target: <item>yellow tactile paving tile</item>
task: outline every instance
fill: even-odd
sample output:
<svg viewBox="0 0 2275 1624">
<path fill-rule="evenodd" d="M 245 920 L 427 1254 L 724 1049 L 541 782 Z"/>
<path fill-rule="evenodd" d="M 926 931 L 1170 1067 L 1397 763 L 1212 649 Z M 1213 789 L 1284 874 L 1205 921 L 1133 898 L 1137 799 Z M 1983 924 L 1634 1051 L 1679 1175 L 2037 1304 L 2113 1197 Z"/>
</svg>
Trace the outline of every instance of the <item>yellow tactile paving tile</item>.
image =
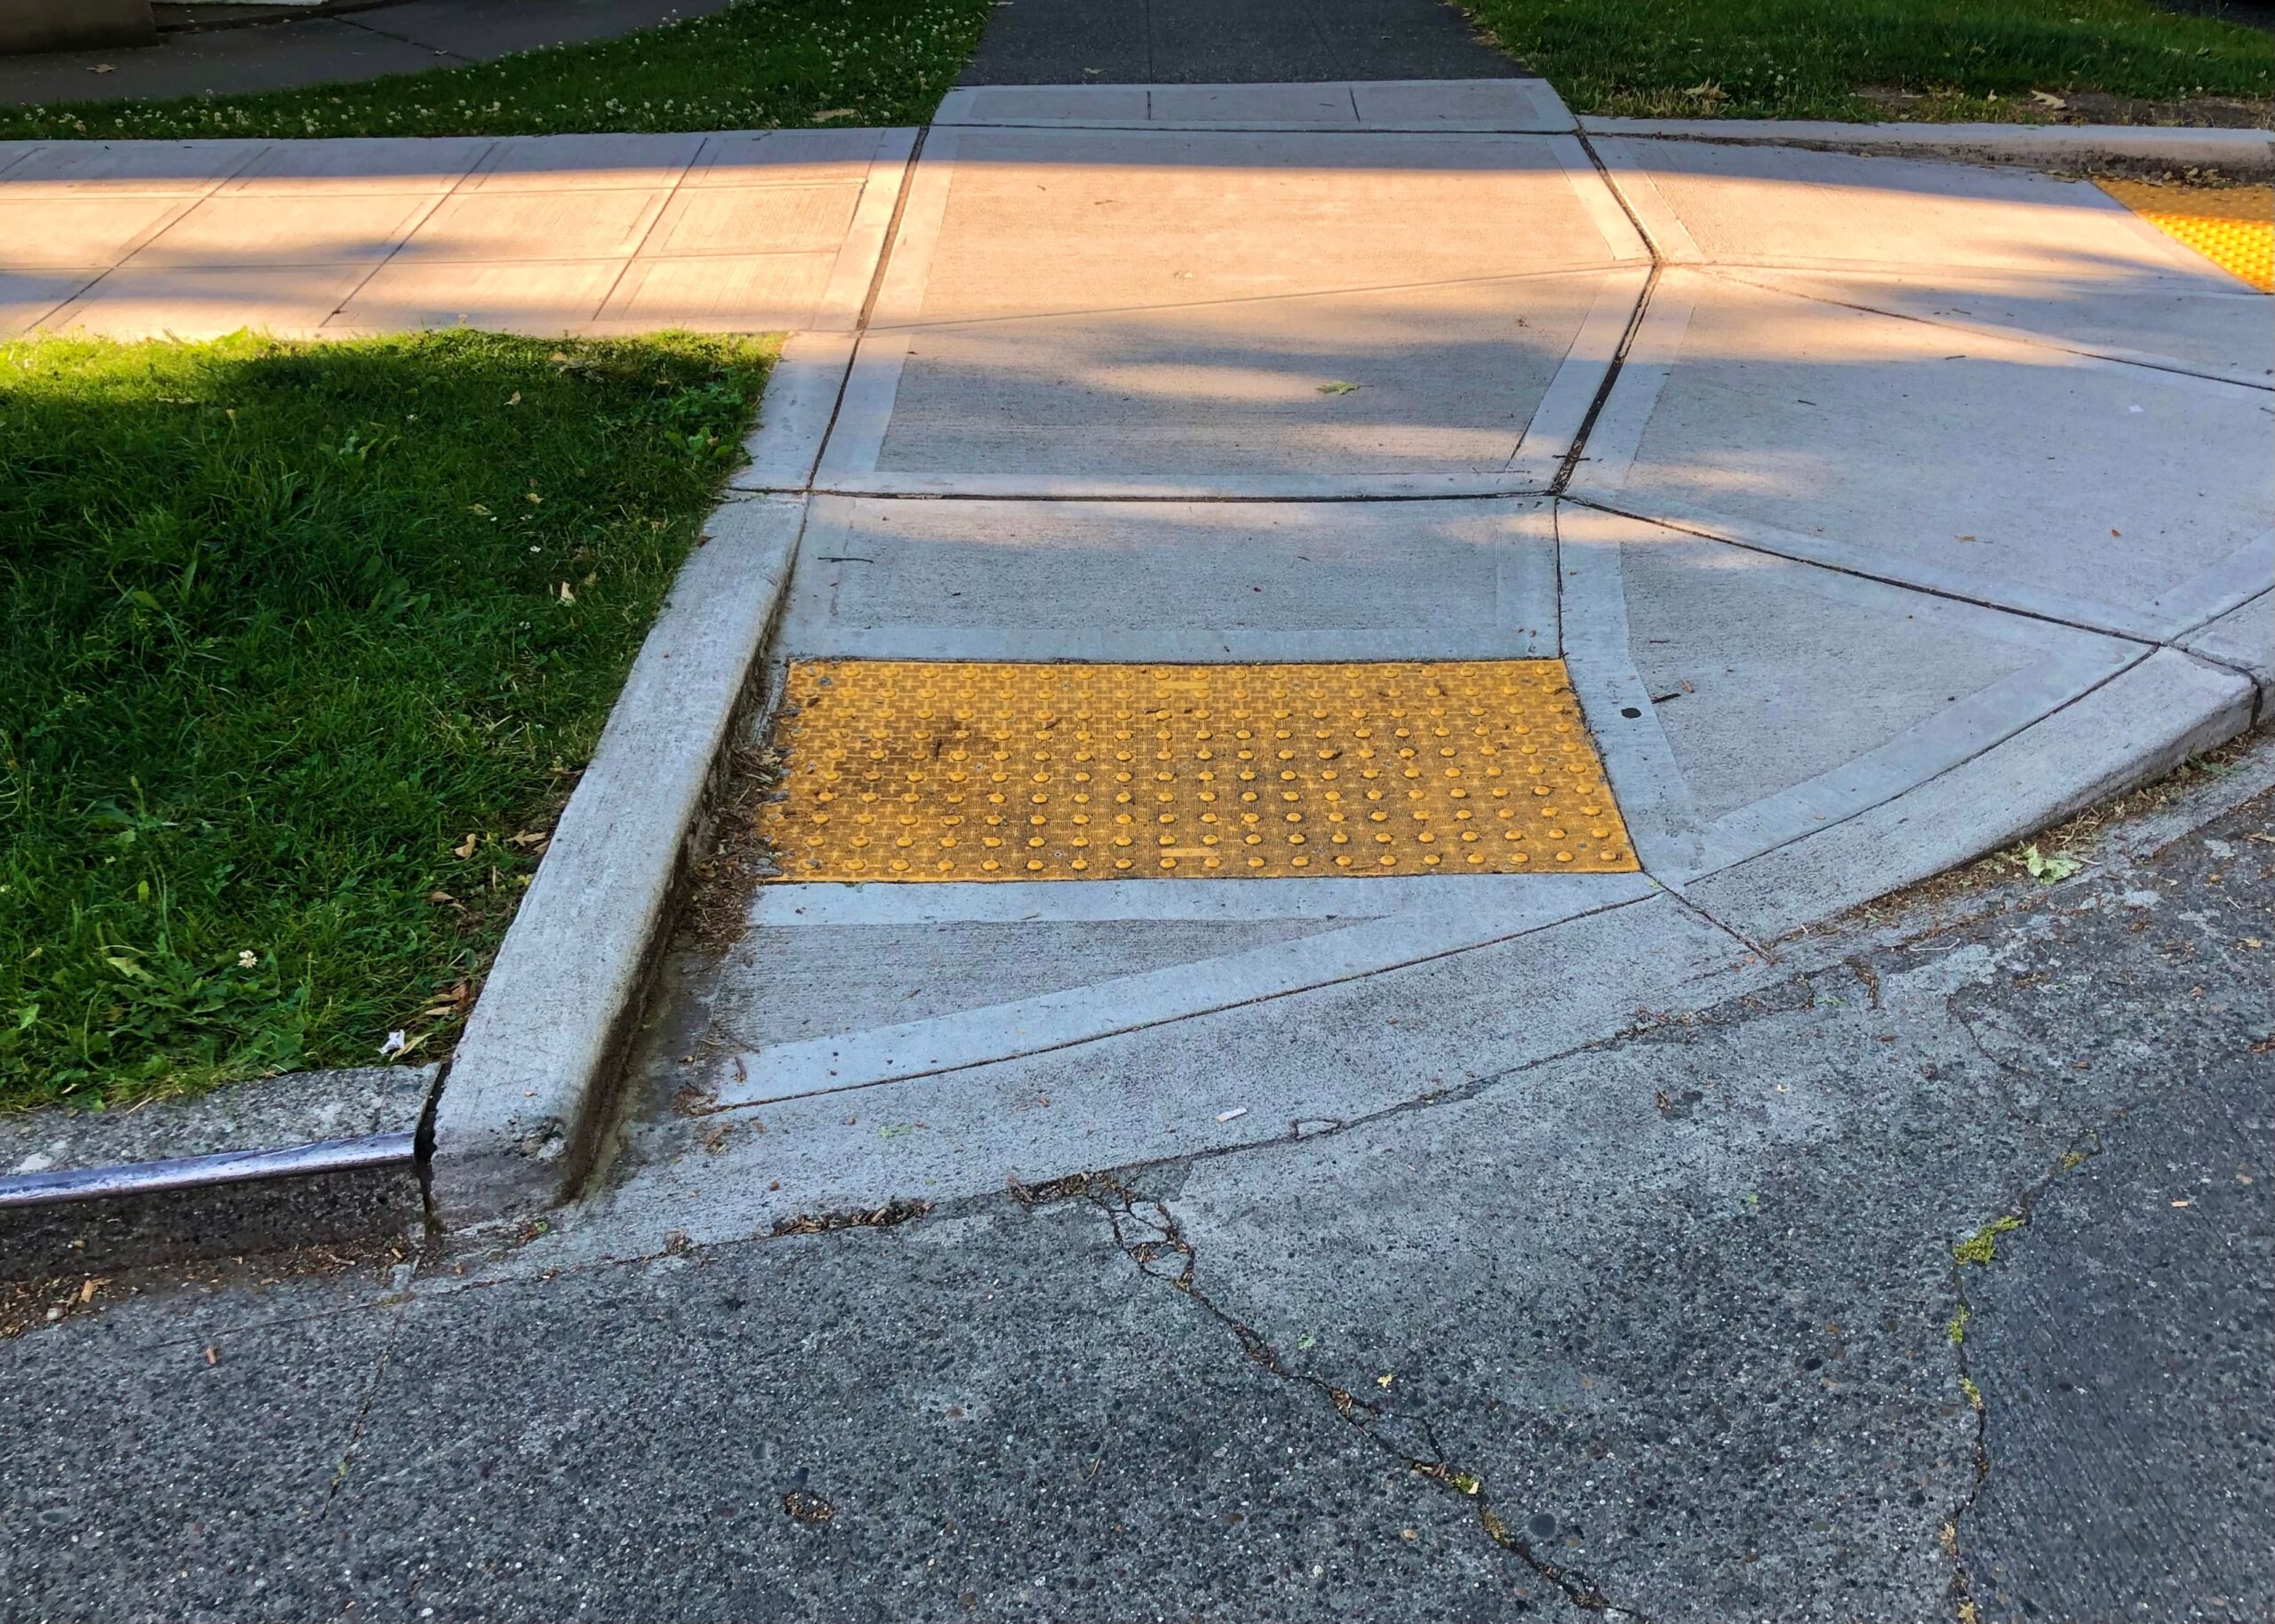
<svg viewBox="0 0 2275 1624">
<path fill-rule="evenodd" d="M 2258 185 L 2217 187 L 2164 185 L 2105 177 L 2097 182 L 2103 190 L 2167 234 L 2261 291 L 2275 292 L 2275 187 Z"/>
<path fill-rule="evenodd" d="M 1275 877 L 1445 872 L 1633 872 L 1637 862 L 1561 660 L 1234 665 L 1158 665 L 858 661 L 794 662 L 773 741 L 785 760 L 780 799 L 764 807 L 758 824 L 788 880 L 954 880 Z"/>
</svg>

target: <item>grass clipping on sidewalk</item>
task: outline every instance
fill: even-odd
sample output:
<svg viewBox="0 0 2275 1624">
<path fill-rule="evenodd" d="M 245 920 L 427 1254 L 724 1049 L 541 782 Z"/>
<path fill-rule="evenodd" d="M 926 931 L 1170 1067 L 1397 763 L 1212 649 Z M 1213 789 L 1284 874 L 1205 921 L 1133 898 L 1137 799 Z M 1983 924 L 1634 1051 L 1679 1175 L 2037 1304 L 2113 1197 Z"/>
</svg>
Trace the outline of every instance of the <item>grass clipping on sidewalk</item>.
<svg viewBox="0 0 2275 1624">
<path fill-rule="evenodd" d="M 992 0 L 739 0 L 721 12 L 600 42 L 527 52 L 474 65 L 291 91 L 0 108 L 0 139 L 424 136 L 759 129 L 832 124 L 884 125 L 925 123 L 975 45 Z"/>
<path fill-rule="evenodd" d="M 459 331 L 335 345 L 235 338 L 206 344 L 47 339 L 0 344 L 0 1110 L 46 1103 L 111 1103 L 301 1067 L 374 1063 L 389 1031 L 406 1030 L 417 1060 L 443 1047 L 542 852 L 545 837 L 753 418 L 771 352 L 753 341 L 672 336 L 619 342 L 561 342 Z"/>
<path fill-rule="evenodd" d="M 1469 12 L 1511 52 L 1551 81 L 1576 112 L 1616 116 L 1975 120 L 2048 119 L 2063 114 L 2071 95 L 2144 106 L 2089 106 L 2093 119 L 2157 123 L 2146 111 L 2219 100 L 2264 104 L 2275 92 L 2275 36 L 2249 27 L 2167 11 L 2143 0 L 1462 0 Z"/>
</svg>

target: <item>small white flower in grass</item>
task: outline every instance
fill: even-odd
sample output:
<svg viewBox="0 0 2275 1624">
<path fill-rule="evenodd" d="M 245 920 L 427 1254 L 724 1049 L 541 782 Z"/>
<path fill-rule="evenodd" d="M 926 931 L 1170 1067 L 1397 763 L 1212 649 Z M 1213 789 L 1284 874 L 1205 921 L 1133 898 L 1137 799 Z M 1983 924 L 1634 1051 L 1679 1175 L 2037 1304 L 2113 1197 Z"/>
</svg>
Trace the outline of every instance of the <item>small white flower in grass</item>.
<svg viewBox="0 0 2275 1624">
<path fill-rule="evenodd" d="M 237 956 L 237 962 L 240 968 L 250 970 L 257 967 L 259 956 L 251 950 L 242 950 Z"/>
<path fill-rule="evenodd" d="M 403 1051 L 407 1046 L 407 1034 L 403 1030 L 398 1029 L 389 1032 L 379 1051 L 382 1058 L 389 1057 Z"/>
</svg>

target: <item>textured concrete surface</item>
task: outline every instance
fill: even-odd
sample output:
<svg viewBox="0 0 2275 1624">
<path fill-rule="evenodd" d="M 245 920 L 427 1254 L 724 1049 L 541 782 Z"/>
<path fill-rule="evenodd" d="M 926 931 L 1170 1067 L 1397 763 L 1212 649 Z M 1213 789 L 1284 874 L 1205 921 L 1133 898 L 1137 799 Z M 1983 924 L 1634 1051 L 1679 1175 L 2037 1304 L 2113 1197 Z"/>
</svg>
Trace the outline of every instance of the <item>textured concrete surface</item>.
<svg viewBox="0 0 2275 1624">
<path fill-rule="evenodd" d="M 682 329 L 737 332 L 850 330 L 866 297 L 914 138 L 912 131 L 833 131 L 472 139 L 0 144 L 0 332 L 84 330 L 117 337 L 209 336 L 252 326 L 289 337 L 337 336 L 464 324 L 549 335 Z"/>
<path fill-rule="evenodd" d="M 651 1255 L 574 1266 L 550 1235 L 311 1280 L 107 1284 L 88 1306 L 0 1346 L 0 1407 L 11 1437 L 102 1438 L 102 1447 L 12 1450 L 0 1468 L 26 1531 L 0 1548 L 0 1591 L 12 1617 L 71 1616 L 91 1595 L 132 1616 L 633 1616 L 842 1619 L 1004 1617 L 1945 1617 L 2098 1620 L 2144 1601 L 2170 1619 L 2257 1618 L 2275 1603 L 2263 1537 L 2275 1469 L 2265 1277 L 2275 1226 L 2266 1149 L 2272 827 L 2264 795 L 2201 825 L 2167 814 L 2158 853 L 2104 847 L 2100 867 L 2051 890 L 2024 880 L 1808 944 L 1743 995 L 1625 1011 L 1601 1039 L 1447 1087 L 1402 1071 L 1403 1100 L 1249 1148 L 1177 1157 L 1031 1194 L 974 1193 L 892 1227 L 695 1244 L 659 1236 Z M 2004 1218 L 1989 1261 L 1962 1263 L 1953 1248 Z"/>
<path fill-rule="evenodd" d="M 406 0 L 340 14 L 263 22 L 260 26 L 167 33 L 152 44 L 0 59 L 0 104 L 41 104 L 251 92 L 420 71 L 547 46 L 608 37 L 722 9 L 728 0 Z"/>
</svg>

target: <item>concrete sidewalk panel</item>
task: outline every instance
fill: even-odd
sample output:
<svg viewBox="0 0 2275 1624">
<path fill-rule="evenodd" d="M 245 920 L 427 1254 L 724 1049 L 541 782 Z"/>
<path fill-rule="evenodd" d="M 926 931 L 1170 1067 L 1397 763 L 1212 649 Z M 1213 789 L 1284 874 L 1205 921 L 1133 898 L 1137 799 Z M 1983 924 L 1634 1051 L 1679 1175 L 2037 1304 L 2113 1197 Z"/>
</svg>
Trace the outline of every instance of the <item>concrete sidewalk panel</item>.
<svg viewBox="0 0 2275 1624">
<path fill-rule="evenodd" d="M 1895 797 L 1973 757 L 2078 698 L 2143 657 L 2142 646 L 1802 563 L 1566 504 L 1557 515 L 1570 664 L 1630 827 L 1658 832 L 1656 850 L 1636 836 L 1656 877 L 1672 881 L 1740 861 Z"/>
<path fill-rule="evenodd" d="M 69 196 L 197 196 L 205 195 L 273 148 L 267 142 L 238 139 L 183 141 L 73 141 L 18 147 L 17 160 L 4 168 L 5 195 L 11 200 Z"/>
<path fill-rule="evenodd" d="M 14 335 L 47 326 L 50 318 L 102 273 L 89 267 L 79 271 L 0 271 L 0 334 Z"/>
<path fill-rule="evenodd" d="M 710 255 L 688 258 L 640 258 L 632 261 L 593 324 L 595 331 L 651 332 L 665 329 L 751 333 L 810 329 L 827 288 L 835 255 L 826 252 L 745 256 Z"/>
<path fill-rule="evenodd" d="M 1543 877 L 1510 908 L 1486 912 L 1430 908 L 1323 929 L 1312 920 L 1293 928 L 1261 922 L 1192 927 L 1150 921 L 1123 946 L 1178 941 L 1191 932 L 1233 942 L 1247 931 L 1270 932 L 1284 938 L 1150 969 L 1135 967 L 1110 977 L 1095 973 L 1055 989 L 988 1005 L 963 1002 L 955 1010 L 854 1028 L 710 1055 L 701 1079 L 720 1105 L 751 1105 L 855 1089 L 1037 1056 L 1220 1013 L 1242 1012 L 1500 944 L 1580 915 L 1619 908 L 1650 896 L 1658 888 L 1642 874 Z M 930 934 L 948 936 L 1008 927 L 935 926 Z"/>
<path fill-rule="evenodd" d="M 71 267 L 105 268 L 119 262 L 196 206 L 194 194 L 135 194 L 117 195 L 24 195 L 0 192 L 0 266 L 18 270 Z"/>
<path fill-rule="evenodd" d="M 1684 895 L 1720 923 L 1755 942 L 1769 942 L 2040 831 L 2097 801 L 2160 776 L 2180 762 L 2232 737 L 2250 723 L 2255 694 L 2249 680 L 2167 648 L 2009 739 L 1889 801 L 1752 859 L 1684 885 Z"/>
<path fill-rule="evenodd" d="M 2171 278 L 2220 289 L 2220 274 L 2090 183 L 2019 170 L 1776 147 L 1600 139 L 1595 145 L 1619 190 L 1669 262 L 1815 268 L 1961 268 L 2024 273 L 2053 283 L 2123 287 L 2147 278 Z"/>
<path fill-rule="evenodd" d="M 940 132 L 927 148 L 908 206 L 915 216 L 921 190 L 938 188 L 929 240 L 920 241 L 913 217 L 895 256 L 917 251 L 916 276 L 895 275 L 879 323 L 940 323 L 1380 289 L 1407 289 L 1495 277 L 1602 268 L 1641 255 L 1628 232 L 1608 243 L 1578 193 L 1601 185 L 1575 142 L 1551 137 L 1312 135 L 1095 131 L 966 130 Z"/>
<path fill-rule="evenodd" d="M 1719 273 L 1744 283 L 1932 322 L 1962 332 L 1981 332 L 2267 388 L 2275 387 L 2275 299 L 2241 289 L 2223 290 L 2167 279 L 2144 279 L 2112 286 L 2000 272 L 1933 269 L 1900 275 L 1741 268 Z"/>
<path fill-rule="evenodd" d="M 1359 127 L 1360 118 L 1349 85 L 1334 84 L 1262 84 L 1241 85 L 1162 85 L 1149 91 L 1149 124 L 1172 128 L 1221 129 L 1243 128 L 1327 130 Z"/>
<path fill-rule="evenodd" d="M 797 186 L 714 187 L 680 190 L 671 197 L 643 248 L 656 255 L 796 253 L 834 251 L 850 228 L 862 187 L 858 180 Z"/>
<path fill-rule="evenodd" d="M 914 1193 L 938 1202 L 1066 1174 L 1277 1139 L 1394 1107 L 1437 1088 L 1453 1088 L 1608 1036 L 1632 1021 L 1636 1009 L 1684 1007 L 1744 991 L 1777 975 L 1693 911 L 1662 895 L 1545 923 L 1505 912 L 1506 938 L 1306 991 L 1154 1024 L 1019 1059 L 689 1120 L 669 1107 L 682 1068 L 665 1063 L 647 1081 L 651 1105 L 628 1126 L 617 1182 L 578 1226 L 544 1242 L 563 1260 L 660 1247 L 667 1229 L 695 1239 L 762 1232 L 779 1216 L 874 1206 Z M 728 1126 L 715 1153 L 689 1156 L 690 1141 Z M 1313 951 L 1335 932 L 1303 936 L 1288 946 Z"/>
<path fill-rule="evenodd" d="M 287 208 L 266 195 L 236 194 L 204 197 L 133 253 L 127 265 L 138 270 L 180 267 L 286 267 L 379 262 L 399 247 L 435 204 L 433 195 L 359 192 L 295 195 Z"/>
<path fill-rule="evenodd" d="M 707 135 L 680 184 L 683 189 L 754 186 L 860 183 L 875 163 L 889 159 L 885 137 L 906 133 L 866 127 L 723 131 Z"/>
<path fill-rule="evenodd" d="M 1375 81 L 1356 83 L 1351 87 L 1361 127 L 1391 130 L 1446 129 L 1525 132 L 1566 131 L 1575 128 L 1574 118 L 1547 79 L 1517 78 L 1460 81 Z"/>
<path fill-rule="evenodd" d="M 1213 134 L 966 129 L 938 132 L 912 184 L 899 236 L 824 466 L 825 483 L 860 481 L 864 489 L 955 490 L 968 479 L 1048 495 L 1107 495 L 1122 482 L 1173 496 L 1369 493 L 1369 480 L 1422 474 L 1539 484 L 1553 474 L 1626 325 L 1629 289 L 1603 276 L 1644 251 L 1575 141 L 1553 137 Z M 1556 403 L 1521 469 L 1511 465 L 1544 397 Z"/>
<path fill-rule="evenodd" d="M 690 169 L 706 138 L 698 132 L 664 134 L 606 133 L 508 137 L 498 140 L 464 186 L 469 192 L 544 191 L 587 191 L 621 188 L 651 190 L 674 187 Z"/>
<path fill-rule="evenodd" d="M 444 137 L 441 138 L 349 138 L 280 142 L 271 146 L 218 189 L 223 195 L 249 192 L 272 196 L 360 193 L 447 193 L 470 174 L 494 143 L 490 137 Z"/>
<path fill-rule="evenodd" d="M 1069 476 L 1494 474 L 1510 466 L 1609 278 L 1579 275 L 1146 310 L 869 333 L 863 355 L 898 344 L 906 351 L 878 470 L 949 479 L 968 473 Z M 1544 459 L 1552 473 L 1563 444 Z M 1632 299 L 1619 299 L 1622 325 Z M 1587 381 L 1600 381 L 1607 354 Z"/>
<path fill-rule="evenodd" d="M 82 330 L 130 340 L 161 334 L 187 338 L 212 338 L 243 330 L 263 330 L 291 337 L 313 337 L 369 275 L 369 265 L 351 263 L 312 266 L 127 267 L 113 271 L 48 318 L 44 325 L 56 331 Z"/>
<path fill-rule="evenodd" d="M 402 262 L 479 261 L 555 261 L 628 256 L 642 246 L 657 223 L 669 194 L 664 190 L 624 188 L 588 191 L 514 191 L 493 195 L 464 189 L 442 201 L 402 250 Z"/>
<path fill-rule="evenodd" d="M 363 332 L 459 326 L 483 327 L 548 337 L 574 333 L 591 322 L 625 271 L 626 262 L 620 259 L 521 263 L 419 263 L 400 257 L 374 271 L 328 324 L 333 330 Z"/>
<path fill-rule="evenodd" d="M 2275 403 L 2267 392 L 1899 320 L 1672 269 L 1663 278 L 1571 487 L 1577 498 L 1793 556 L 2133 637 L 2161 639 L 2245 601 L 2275 575 L 2268 515 L 2275 506 L 2275 464 L 2264 455 Z"/>
<path fill-rule="evenodd" d="M 1545 504 L 1536 500 L 1345 504 L 1066 503 L 818 498 L 777 649 L 788 657 L 1241 662 L 1542 657 L 1557 654 L 1554 538 Z"/>
</svg>

